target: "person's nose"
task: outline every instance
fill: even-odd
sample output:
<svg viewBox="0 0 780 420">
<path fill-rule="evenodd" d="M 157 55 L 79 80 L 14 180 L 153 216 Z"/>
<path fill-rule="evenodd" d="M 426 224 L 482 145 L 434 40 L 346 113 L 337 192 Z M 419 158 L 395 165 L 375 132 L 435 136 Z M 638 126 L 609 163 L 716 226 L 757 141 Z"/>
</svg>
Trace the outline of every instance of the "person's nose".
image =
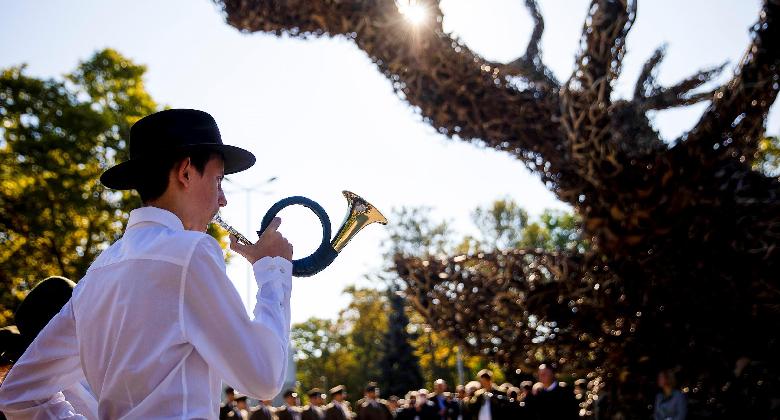
<svg viewBox="0 0 780 420">
<path fill-rule="evenodd" d="M 227 200 L 225 195 L 223 191 L 220 191 L 218 201 L 219 206 L 221 207 L 225 207 L 227 204 Z"/>
</svg>

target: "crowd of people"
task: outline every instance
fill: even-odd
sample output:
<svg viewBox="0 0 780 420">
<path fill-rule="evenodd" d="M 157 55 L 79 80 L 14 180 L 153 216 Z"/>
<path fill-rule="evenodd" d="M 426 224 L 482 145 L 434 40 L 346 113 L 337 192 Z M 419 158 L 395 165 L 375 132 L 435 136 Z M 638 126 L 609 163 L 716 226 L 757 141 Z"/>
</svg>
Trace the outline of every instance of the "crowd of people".
<svg viewBox="0 0 780 420">
<path fill-rule="evenodd" d="M 255 407 L 248 407 L 247 397 L 228 388 L 226 392 L 226 399 L 220 410 L 220 419 L 267 420 L 346 420 L 350 419 L 365 420 L 436 420 L 569 419 L 579 418 L 579 401 L 574 389 L 563 382 L 557 382 L 554 369 L 549 365 L 544 364 L 539 366 L 537 383 L 526 381 L 517 386 L 507 383 L 499 385 L 494 383 L 492 371 L 486 369 L 479 372 L 476 380 L 456 387 L 454 393 L 449 390 L 446 381 L 439 379 L 434 382 L 432 392 L 426 389 L 412 390 L 402 397 L 390 396 L 387 400 L 380 398 L 380 390 L 375 383 L 368 383 L 364 390 L 363 398 L 357 401 L 353 407 L 347 400 L 347 391 L 342 384 L 329 390 L 330 403 L 326 404 L 326 395 L 317 387 L 307 392 L 308 404 L 302 407 L 298 394 L 293 390 L 284 391 L 284 405 L 272 408 L 271 401 L 264 401 Z"/>
</svg>

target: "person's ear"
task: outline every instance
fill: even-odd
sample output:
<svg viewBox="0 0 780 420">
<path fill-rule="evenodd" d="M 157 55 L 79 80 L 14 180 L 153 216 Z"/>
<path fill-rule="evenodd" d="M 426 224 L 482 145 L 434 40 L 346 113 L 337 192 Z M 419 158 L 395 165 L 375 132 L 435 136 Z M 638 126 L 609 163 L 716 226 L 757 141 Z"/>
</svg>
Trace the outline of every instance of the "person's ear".
<svg viewBox="0 0 780 420">
<path fill-rule="evenodd" d="M 192 169 L 191 159 L 188 157 L 179 162 L 178 167 L 176 171 L 176 175 L 177 181 L 183 186 L 181 187 L 187 188 L 190 184 Z"/>
</svg>

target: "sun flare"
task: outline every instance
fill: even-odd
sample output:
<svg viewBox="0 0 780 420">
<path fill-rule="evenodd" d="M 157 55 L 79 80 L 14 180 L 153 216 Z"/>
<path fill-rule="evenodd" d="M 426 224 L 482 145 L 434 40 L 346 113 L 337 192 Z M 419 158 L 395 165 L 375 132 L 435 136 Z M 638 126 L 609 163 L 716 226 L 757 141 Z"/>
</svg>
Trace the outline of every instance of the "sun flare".
<svg viewBox="0 0 780 420">
<path fill-rule="evenodd" d="M 417 25 L 421 24 L 428 18 L 428 12 L 424 5 L 420 4 L 415 0 L 398 0 L 397 4 L 399 11 L 410 24 Z"/>
</svg>

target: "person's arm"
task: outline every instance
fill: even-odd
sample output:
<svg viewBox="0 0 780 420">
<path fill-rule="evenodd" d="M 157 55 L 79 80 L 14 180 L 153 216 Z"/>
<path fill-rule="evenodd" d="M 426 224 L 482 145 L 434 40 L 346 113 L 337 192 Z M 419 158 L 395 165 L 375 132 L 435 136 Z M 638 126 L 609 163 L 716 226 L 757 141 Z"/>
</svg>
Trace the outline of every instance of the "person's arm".
<svg viewBox="0 0 780 420">
<path fill-rule="evenodd" d="M 662 400 L 662 397 L 660 393 L 656 395 L 654 407 L 653 419 L 656 420 L 664 420 L 663 417 L 662 413 L 660 412 L 660 408 Z"/>
<path fill-rule="evenodd" d="M 273 398 L 281 389 L 287 372 L 290 325 L 291 262 L 281 257 L 265 257 L 252 264 L 258 287 L 257 302 L 253 312 L 255 319 L 249 319 L 237 291 L 225 273 L 225 265 L 221 249 L 213 238 L 204 237 L 196 246 L 184 274 L 180 304 L 184 336 L 205 360 L 221 377 L 224 381 L 252 396 L 263 400 Z"/>
<path fill-rule="evenodd" d="M 687 417 L 687 399 L 685 395 L 681 391 L 677 391 L 677 394 L 675 400 L 676 408 L 675 412 L 676 412 L 675 420 L 685 420 Z"/>
<path fill-rule="evenodd" d="M 71 301 L 67 302 L 60 312 L 56 315 L 38 335 L 23 355 L 15 364 L 0 387 L 0 410 L 10 419 L 84 419 L 66 399 L 61 391 L 78 382 L 83 375 L 81 367 L 75 330 L 75 322 Z"/>
</svg>

